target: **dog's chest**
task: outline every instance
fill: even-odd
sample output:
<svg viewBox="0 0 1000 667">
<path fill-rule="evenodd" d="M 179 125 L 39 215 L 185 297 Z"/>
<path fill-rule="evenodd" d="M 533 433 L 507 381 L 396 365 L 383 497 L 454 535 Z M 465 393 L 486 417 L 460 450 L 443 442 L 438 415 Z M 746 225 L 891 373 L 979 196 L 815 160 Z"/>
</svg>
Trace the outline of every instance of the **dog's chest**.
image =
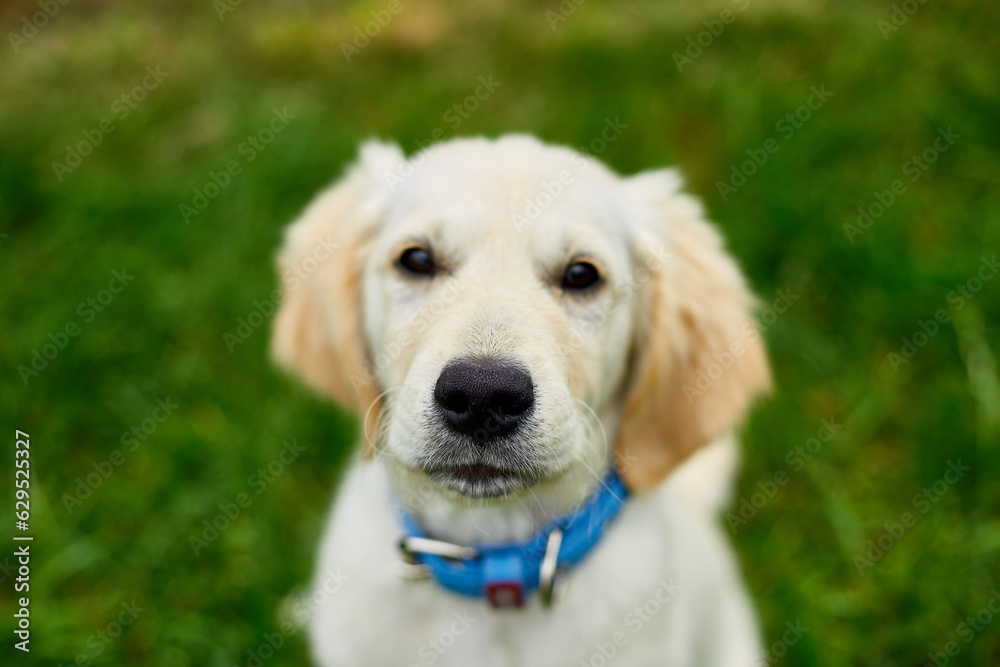
<svg viewBox="0 0 1000 667">
<path fill-rule="evenodd" d="M 314 650 L 323 665 L 477 665 L 488 667 L 597 664 L 613 655 L 619 664 L 641 664 L 655 654 L 658 664 L 672 652 L 684 652 L 684 646 L 664 644 L 665 636 L 683 630 L 688 621 L 682 613 L 684 586 L 678 573 L 671 572 L 675 549 L 666 542 L 662 517 L 643 500 L 630 505 L 587 559 L 567 575 L 564 591 L 552 609 L 542 609 L 536 596 L 523 609 L 493 610 L 483 600 L 458 596 L 444 591 L 431 581 L 407 581 L 396 575 L 394 545 L 400 534 L 382 485 L 370 475 L 353 474 L 346 481 L 322 551 L 317 581 L 321 581 L 323 572 L 340 570 L 345 582 L 310 621 Z M 683 655 L 677 654 L 678 663 L 685 662 Z"/>
</svg>

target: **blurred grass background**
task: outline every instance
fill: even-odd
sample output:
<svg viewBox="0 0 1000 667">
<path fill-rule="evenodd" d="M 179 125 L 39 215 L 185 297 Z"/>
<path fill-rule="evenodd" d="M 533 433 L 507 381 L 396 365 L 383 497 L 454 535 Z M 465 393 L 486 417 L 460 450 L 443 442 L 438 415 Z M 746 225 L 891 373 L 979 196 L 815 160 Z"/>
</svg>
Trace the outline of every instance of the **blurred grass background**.
<svg viewBox="0 0 1000 667">
<path fill-rule="evenodd" d="M 32 434 L 32 652 L 17 664 L 68 665 L 81 654 L 96 664 L 241 665 L 280 626 L 282 598 L 307 580 L 335 479 L 355 438 L 356 423 L 278 373 L 267 360 L 268 322 L 230 351 L 225 341 L 277 285 L 271 263 L 284 225 L 353 158 L 359 140 L 374 135 L 398 140 L 409 153 L 441 127 L 445 136 L 526 131 L 553 142 L 585 147 L 615 117 L 629 126 L 599 157 L 623 173 L 677 164 L 706 204 L 765 302 L 783 288 L 801 297 L 766 330 L 778 389 L 748 423 L 739 497 L 749 498 L 780 469 L 790 480 L 732 536 L 772 644 L 797 619 L 810 630 L 779 662 L 790 665 L 923 665 L 954 640 L 961 651 L 949 664 L 1000 664 L 1000 619 L 987 624 L 967 644 L 957 625 L 983 608 L 999 586 L 1000 280 L 989 281 L 960 309 L 946 297 L 1000 249 L 1000 79 L 997 5 L 984 1 L 927 2 L 886 39 L 877 22 L 891 20 L 892 3 L 806 0 L 684 3 L 586 1 L 564 16 L 557 1 L 410 2 L 347 63 L 341 49 L 387 2 L 243 2 L 220 16 L 213 2 L 71 2 L 16 50 L 10 38 L 39 7 L 19 0 L 0 7 L 5 39 L 0 57 L 0 279 L 3 284 L 3 425 Z M 188 540 L 242 492 L 253 502 L 196 557 Z M 781 145 L 745 184 L 722 200 L 717 185 L 771 136 Z M 859 573 L 855 560 L 907 510 L 920 520 L 872 566 Z M 849 241 L 843 229 L 898 178 L 908 187 L 864 234 Z M 896 372 L 887 358 L 941 308 L 953 318 Z M 187 224 L 179 211 L 232 159 L 242 171 Z M 71 173 L 56 175 L 53 165 L 107 117 L 115 127 Z M 726 7 L 737 17 L 680 73 L 674 59 Z M 948 127 L 961 136 L 915 183 L 902 170 Z M 71 321 L 81 329 L 27 385 L 19 370 Z M 973 468 L 922 514 L 911 500 L 959 461 Z M 259 493 L 250 478 L 293 439 L 306 450 Z M 296 116 L 251 162 L 239 146 L 268 124 L 276 107 Z M 67 509 L 65 498 L 117 448 L 124 459 L 89 497 Z M 823 418 L 844 426 L 800 471 L 785 456 L 817 434 Z M 775 125 L 806 102 L 814 85 L 834 95 L 787 139 Z M 170 74 L 123 118 L 111 106 L 143 80 L 148 65 Z M 121 440 L 167 397 L 179 407 L 132 451 Z M 474 93 L 480 75 L 502 85 L 456 128 L 446 112 Z M 80 308 L 124 268 L 135 279 L 99 312 Z M 144 610 L 120 637 L 106 644 L 98 635 L 132 599 Z M 294 636 L 266 664 L 304 664 L 306 646 Z M 14 603 L 9 559 L 0 573 L 4 610 Z M 3 654 L 9 655 L 11 616 L 3 612 Z M 12 436 L 5 444 L 4 470 L 12 470 Z M 12 473 L 0 485 L 10 500 Z"/>
</svg>

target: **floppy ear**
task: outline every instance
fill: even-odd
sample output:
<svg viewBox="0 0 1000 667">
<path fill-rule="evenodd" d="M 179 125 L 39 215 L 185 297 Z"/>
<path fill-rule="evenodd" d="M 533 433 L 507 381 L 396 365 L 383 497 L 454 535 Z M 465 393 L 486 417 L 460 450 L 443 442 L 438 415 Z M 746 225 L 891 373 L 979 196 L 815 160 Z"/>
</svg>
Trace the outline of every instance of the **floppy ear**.
<svg viewBox="0 0 1000 667">
<path fill-rule="evenodd" d="M 639 262 L 651 270 L 645 296 L 647 303 L 638 327 L 637 364 L 622 413 L 616 451 L 623 478 L 633 491 L 654 488 L 669 472 L 699 448 L 734 428 L 743 418 L 754 396 L 770 387 L 770 374 L 765 350 L 750 313 L 755 303 L 735 262 L 725 250 L 721 236 L 704 218 L 700 202 L 679 192 L 681 181 L 676 172 L 665 170 L 644 173 L 625 180 L 625 188 L 640 210 Z"/>
<path fill-rule="evenodd" d="M 278 256 L 277 263 L 282 285 L 282 299 L 273 327 L 272 354 L 279 364 L 302 378 L 306 384 L 348 409 L 368 418 L 364 426 L 366 430 L 376 422 L 381 409 L 378 386 L 368 369 L 366 350 L 362 333 L 361 273 L 371 242 L 381 223 L 389 190 L 386 179 L 406 160 L 398 146 L 369 142 L 362 147 L 359 160 L 341 180 L 319 195 L 301 216 L 287 228 L 284 245 Z"/>
</svg>

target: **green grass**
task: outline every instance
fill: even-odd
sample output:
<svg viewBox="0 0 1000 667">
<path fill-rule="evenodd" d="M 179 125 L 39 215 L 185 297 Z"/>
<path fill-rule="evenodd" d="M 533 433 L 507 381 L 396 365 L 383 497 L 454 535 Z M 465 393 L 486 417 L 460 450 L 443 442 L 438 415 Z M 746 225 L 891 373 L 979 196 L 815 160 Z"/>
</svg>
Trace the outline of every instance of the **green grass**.
<svg viewBox="0 0 1000 667">
<path fill-rule="evenodd" d="M 1000 580 L 1000 379 L 1000 278 L 989 281 L 959 309 L 947 296 L 1000 249 L 1000 79 L 996 48 L 997 9 L 988 2 L 929 2 L 885 40 L 876 22 L 890 18 L 891 2 L 754 1 L 681 73 L 673 58 L 729 1 L 676 10 L 673 3 L 586 1 L 551 30 L 544 4 L 409 2 L 348 65 L 338 45 L 387 3 L 243 3 L 219 20 L 210 2 L 68 4 L 16 54 L 6 41 L 0 62 L 0 279 L 3 284 L 3 425 L 32 434 L 32 653 L 20 662 L 63 666 L 82 653 L 97 664 L 233 665 L 280 626 L 282 599 L 308 578 L 327 503 L 356 433 L 356 423 L 277 372 L 267 360 L 267 323 L 230 352 L 224 340 L 277 285 L 271 264 L 282 228 L 353 157 L 359 140 L 374 135 L 396 139 L 409 151 L 440 127 L 446 135 L 528 131 L 554 142 L 586 147 L 611 117 L 629 125 L 599 156 L 622 173 L 675 163 L 718 221 L 759 294 L 769 303 L 780 288 L 800 298 L 766 330 L 778 391 L 757 409 L 746 430 L 740 496 L 748 498 L 780 469 L 789 479 L 733 536 L 771 643 L 796 619 L 810 630 L 780 661 L 788 665 L 922 665 L 953 640 L 962 650 L 951 664 L 1000 664 L 1000 619 L 967 642 L 956 626 L 984 607 Z M 228 529 L 195 556 L 188 539 L 243 492 L 252 500 Z M 115 127 L 77 168 L 59 178 L 51 165 L 107 116 Z M 919 521 L 861 576 L 854 560 L 907 511 Z M 780 146 L 741 188 L 721 199 L 717 183 L 772 137 Z M 179 208 L 233 159 L 241 172 L 187 224 Z M 864 234 L 849 241 L 843 228 L 899 178 L 906 188 Z M 81 329 L 27 386 L 17 370 L 71 321 Z M 903 166 L 949 126 L 961 136 L 914 182 Z M 898 370 L 888 358 L 941 308 L 950 319 Z M 252 162 L 239 146 L 268 123 L 276 107 L 296 116 Z M 102 484 L 69 512 L 63 499 L 118 448 L 124 457 Z M 502 85 L 456 128 L 444 115 L 490 74 Z M 790 136 L 775 125 L 823 84 L 834 95 Z M 170 74 L 123 118 L 111 106 L 158 64 Z M 785 457 L 817 434 L 823 418 L 844 426 L 800 471 Z M 935 484 L 958 459 L 972 468 L 923 514 L 912 498 Z M 179 407 L 133 450 L 121 441 L 168 397 Z M 306 449 L 264 488 L 255 475 L 292 439 Z M 135 277 L 101 312 L 77 309 L 124 269 Z M 107 649 L 97 636 L 133 598 L 144 611 Z M 307 651 L 298 636 L 279 649 L 268 665 L 303 664 Z M 38 6 L 16 1 L 0 11 L 5 34 Z M 9 576 L 0 593 L 6 610 L 13 597 Z M 11 616 L 4 612 L 3 645 L 10 643 Z M 14 492 L 6 472 L 0 485 L 9 500 Z"/>
</svg>

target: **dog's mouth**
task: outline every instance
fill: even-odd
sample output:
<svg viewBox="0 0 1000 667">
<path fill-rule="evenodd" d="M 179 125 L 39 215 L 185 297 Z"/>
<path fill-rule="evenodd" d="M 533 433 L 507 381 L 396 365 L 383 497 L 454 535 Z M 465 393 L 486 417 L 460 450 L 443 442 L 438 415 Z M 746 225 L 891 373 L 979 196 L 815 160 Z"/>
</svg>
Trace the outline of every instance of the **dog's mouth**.
<svg viewBox="0 0 1000 667">
<path fill-rule="evenodd" d="M 475 464 L 447 465 L 436 466 L 423 470 L 430 480 L 458 494 L 472 498 L 501 498 L 534 486 L 539 480 L 538 475 L 525 471 L 502 468 L 480 463 Z"/>
</svg>

